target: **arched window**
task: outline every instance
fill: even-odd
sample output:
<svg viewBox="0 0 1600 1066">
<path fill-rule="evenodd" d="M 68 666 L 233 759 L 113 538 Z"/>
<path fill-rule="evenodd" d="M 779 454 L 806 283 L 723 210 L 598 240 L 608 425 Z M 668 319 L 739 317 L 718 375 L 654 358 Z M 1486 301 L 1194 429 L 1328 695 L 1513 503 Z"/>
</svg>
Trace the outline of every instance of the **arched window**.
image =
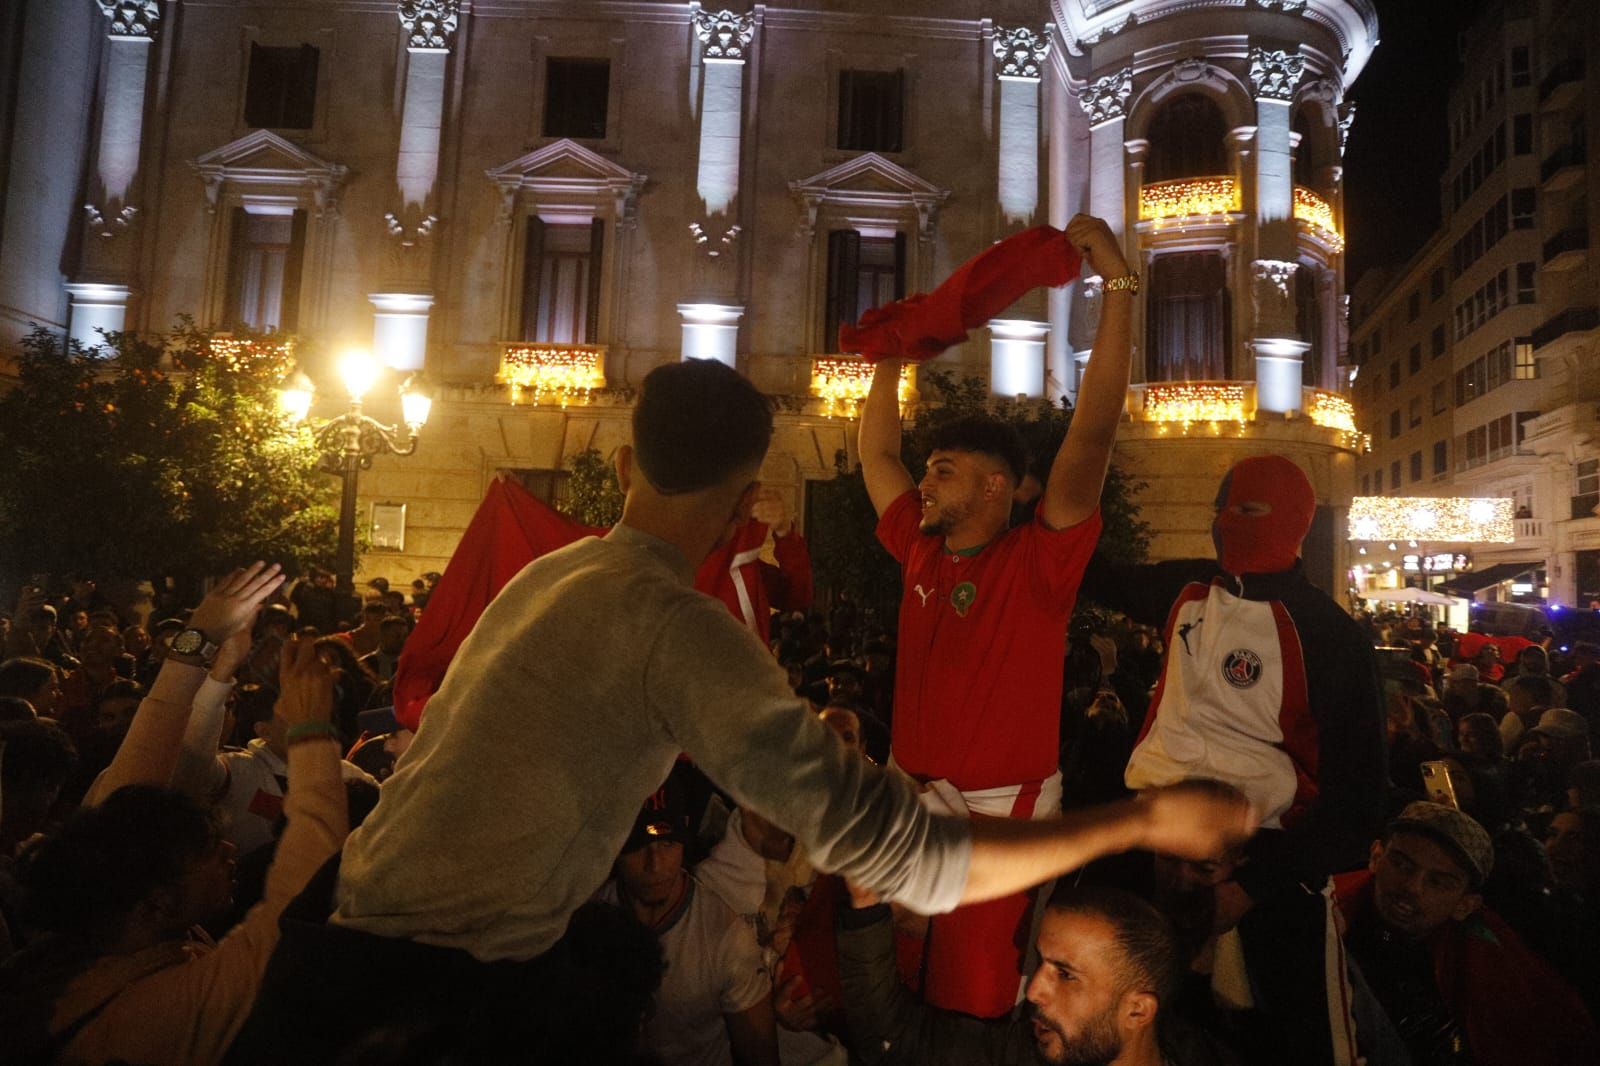
<svg viewBox="0 0 1600 1066">
<path fill-rule="evenodd" d="M 1148 138 L 1150 145 L 1145 179 L 1151 182 L 1226 174 L 1228 170 L 1226 147 L 1227 125 L 1221 110 L 1208 96 L 1189 91 L 1162 104 L 1149 125 Z"/>
</svg>

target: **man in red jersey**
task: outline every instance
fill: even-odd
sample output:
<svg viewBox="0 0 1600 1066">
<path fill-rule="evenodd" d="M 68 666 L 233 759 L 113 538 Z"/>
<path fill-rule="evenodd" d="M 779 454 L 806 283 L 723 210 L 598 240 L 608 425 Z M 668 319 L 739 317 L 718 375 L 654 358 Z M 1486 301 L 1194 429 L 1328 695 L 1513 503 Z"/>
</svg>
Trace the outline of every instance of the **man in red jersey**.
<svg viewBox="0 0 1600 1066">
<path fill-rule="evenodd" d="M 1055 459 L 1032 521 L 1008 529 L 1014 493 L 1026 472 L 1026 453 L 1010 427 L 984 418 L 963 419 L 939 429 L 921 485 L 915 484 L 900 458 L 899 360 L 880 360 L 861 417 L 859 452 L 867 488 L 879 517 L 878 537 L 903 568 L 892 742 L 894 762 L 958 810 L 1027 820 L 1060 811 L 1059 724 L 1066 629 L 1082 574 L 1100 534 L 1099 500 L 1129 380 L 1131 318 L 1138 279 L 1129 272 L 1117 239 L 1103 221 L 1079 215 L 1065 231 L 1106 286 L 1096 340 L 1068 433 Z M 935 1006 L 987 1017 L 1003 1014 L 1016 1003 L 1024 973 L 1019 945 L 1032 943 L 1030 895 L 1021 895 L 955 911 L 932 921 L 922 961 L 925 999 Z"/>
</svg>

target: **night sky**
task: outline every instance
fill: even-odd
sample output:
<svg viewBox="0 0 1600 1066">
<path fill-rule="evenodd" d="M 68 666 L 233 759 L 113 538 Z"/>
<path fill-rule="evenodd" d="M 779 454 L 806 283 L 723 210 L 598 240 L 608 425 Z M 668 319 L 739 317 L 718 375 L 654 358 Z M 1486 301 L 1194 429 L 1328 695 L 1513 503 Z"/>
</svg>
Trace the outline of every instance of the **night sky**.
<svg viewBox="0 0 1600 1066">
<path fill-rule="evenodd" d="M 1347 281 L 1351 289 L 1369 267 L 1402 264 L 1427 241 L 1440 222 L 1439 183 L 1448 159 L 1447 101 L 1451 85 L 1459 72 L 1457 36 L 1483 4 L 1483 0 L 1377 0 L 1380 45 L 1348 95 L 1357 102 L 1358 112 L 1345 157 L 1346 175 Z"/>
</svg>

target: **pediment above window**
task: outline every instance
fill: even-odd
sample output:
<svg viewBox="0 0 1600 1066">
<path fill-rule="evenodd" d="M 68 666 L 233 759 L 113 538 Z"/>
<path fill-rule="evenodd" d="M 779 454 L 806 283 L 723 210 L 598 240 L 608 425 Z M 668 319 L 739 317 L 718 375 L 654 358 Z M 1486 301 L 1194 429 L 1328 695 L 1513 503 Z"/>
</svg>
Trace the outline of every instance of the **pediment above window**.
<svg viewBox="0 0 1600 1066">
<path fill-rule="evenodd" d="M 210 209 L 215 212 L 224 184 L 282 191 L 308 192 L 319 214 L 337 210 L 338 192 L 348 173 L 348 168 L 322 159 L 269 130 L 256 130 L 192 161 L 190 165 L 202 179 Z"/>
<path fill-rule="evenodd" d="M 585 200 L 593 203 L 603 199 L 612 203 L 618 221 L 631 220 L 635 213 L 637 195 L 647 181 L 647 175 L 635 173 L 570 139 L 561 139 L 484 173 L 502 193 L 502 218 L 510 219 L 520 194 L 529 193 L 537 203 L 555 203 Z"/>
<path fill-rule="evenodd" d="M 806 179 L 790 182 L 790 188 L 805 214 L 804 226 L 807 232 L 814 230 L 819 211 L 825 209 L 870 218 L 875 215 L 887 219 L 908 211 L 915 212 L 919 237 L 929 239 L 938 208 L 951 193 L 877 153 L 865 153 Z"/>
</svg>

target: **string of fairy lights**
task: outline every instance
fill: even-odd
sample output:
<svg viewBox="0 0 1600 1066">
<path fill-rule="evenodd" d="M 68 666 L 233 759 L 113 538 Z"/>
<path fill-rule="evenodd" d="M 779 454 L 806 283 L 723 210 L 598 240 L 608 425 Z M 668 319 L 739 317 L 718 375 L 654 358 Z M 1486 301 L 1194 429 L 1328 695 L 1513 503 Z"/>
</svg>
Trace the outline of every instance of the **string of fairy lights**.
<svg viewBox="0 0 1600 1066">
<path fill-rule="evenodd" d="M 858 358 L 840 357 L 817 357 L 812 360 L 811 393 L 824 402 L 823 413 L 828 417 L 854 417 L 859 405 L 865 398 L 870 388 L 874 372 L 874 364 Z M 902 364 L 898 387 L 898 400 L 903 407 L 910 396 L 911 364 Z"/>
<path fill-rule="evenodd" d="M 599 346 L 577 345 L 515 345 L 505 347 L 496 380 L 511 387 L 513 404 L 522 402 L 525 393 L 531 393 L 535 403 L 553 401 L 564 407 L 573 402 L 586 400 L 591 392 L 605 387 L 604 364 L 605 349 Z"/>
<path fill-rule="evenodd" d="M 1159 182 L 1143 186 L 1140 193 L 1139 218 L 1154 223 L 1158 229 L 1164 223 L 1180 220 L 1187 222 L 1203 222 L 1241 211 L 1240 189 L 1237 182 L 1232 177 L 1210 177 Z"/>
<path fill-rule="evenodd" d="M 1294 190 L 1294 203 L 1293 212 L 1296 220 L 1305 224 L 1321 239 L 1337 252 L 1343 252 L 1345 241 L 1337 226 L 1332 208 L 1327 200 L 1305 186 L 1295 185 Z"/>
<path fill-rule="evenodd" d="M 1514 543 L 1514 501 L 1508 498 L 1426 497 L 1355 497 L 1348 512 L 1349 538 L 1354 541 Z"/>
</svg>

